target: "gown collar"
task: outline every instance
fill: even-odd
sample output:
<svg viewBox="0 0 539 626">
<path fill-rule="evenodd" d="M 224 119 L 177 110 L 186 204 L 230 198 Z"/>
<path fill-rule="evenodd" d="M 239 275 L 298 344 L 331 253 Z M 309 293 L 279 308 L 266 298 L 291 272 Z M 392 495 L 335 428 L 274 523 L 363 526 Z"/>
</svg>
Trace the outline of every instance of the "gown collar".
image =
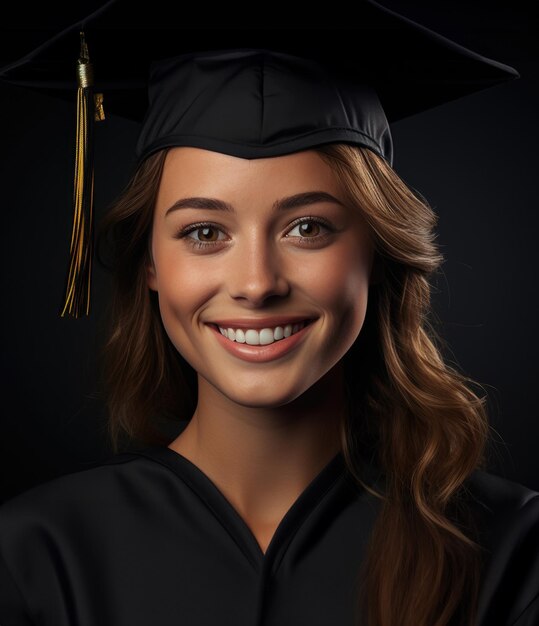
<svg viewBox="0 0 539 626">
<path fill-rule="evenodd" d="M 338 452 L 311 481 L 290 507 L 278 525 L 268 546 L 264 553 L 250 528 L 238 512 L 211 479 L 196 465 L 179 453 L 165 446 L 151 446 L 134 453 L 155 461 L 168 468 L 192 489 L 204 502 L 225 528 L 255 567 L 273 565 L 272 569 L 276 569 L 296 531 L 314 509 L 323 505 L 329 506 L 328 496 L 346 483 L 349 488 L 349 483 L 346 479 L 348 474 L 342 451 Z"/>
</svg>

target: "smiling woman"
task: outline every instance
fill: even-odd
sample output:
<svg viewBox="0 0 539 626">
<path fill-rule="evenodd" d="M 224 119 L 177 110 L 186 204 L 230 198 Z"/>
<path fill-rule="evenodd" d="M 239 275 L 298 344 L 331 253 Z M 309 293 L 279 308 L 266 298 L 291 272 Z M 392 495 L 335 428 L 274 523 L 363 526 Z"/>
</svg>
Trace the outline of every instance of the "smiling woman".
<svg viewBox="0 0 539 626">
<path fill-rule="evenodd" d="M 287 524 L 319 479 L 305 488 L 323 467 L 323 477 L 341 453 L 350 473 L 378 515 L 375 525 L 359 507 L 356 529 L 372 523 L 371 538 L 356 579 L 352 562 L 341 570 L 358 602 L 354 610 L 368 615 L 371 624 L 385 624 L 381 615 L 414 600 L 427 617 L 443 609 L 462 618 L 479 610 L 484 621 L 498 588 L 481 584 L 482 565 L 494 573 L 503 567 L 498 559 L 484 557 L 496 549 L 481 534 L 482 523 L 501 530 L 492 517 L 482 519 L 475 499 L 485 504 L 485 488 L 494 479 L 483 470 L 489 429 L 483 400 L 470 389 L 473 382 L 443 362 L 437 335 L 429 320 L 429 279 L 444 260 L 434 241 L 437 217 L 424 199 L 409 188 L 383 160 L 368 149 L 340 143 L 268 159 L 249 160 L 192 147 L 167 148 L 147 159 L 101 225 L 115 251 L 115 288 L 110 339 L 103 352 L 110 411 L 110 436 L 116 445 L 125 433 L 129 440 L 168 446 L 206 486 L 218 490 L 220 504 L 241 528 L 242 541 L 254 542 L 271 563 L 290 530 Z M 157 429 L 159 418 L 183 425 L 173 441 Z M 335 616 L 353 597 L 336 593 L 330 607 Z M 214 200 L 181 200 L 181 210 L 169 212 L 177 198 L 200 198 L 203 193 Z M 421 582 L 428 571 L 432 579 L 427 588 Z M 407 624 L 402 615 L 386 623 Z M 409 546 L 415 547 L 411 568 Z M 486 502 L 495 511 L 499 503 Z"/>
<path fill-rule="evenodd" d="M 199 375 L 199 394 L 209 402 L 197 408 L 197 420 L 201 411 L 211 413 L 211 419 L 223 424 L 244 412 L 237 405 L 250 406 L 254 400 L 261 406 L 258 421 L 271 423 L 283 411 L 282 404 L 288 404 L 296 425 L 304 421 L 312 429 L 329 408 L 317 399 L 319 419 L 309 409 L 299 410 L 292 402 L 308 391 L 314 397 L 320 393 L 313 385 L 337 364 L 358 336 L 365 317 L 373 248 L 359 211 L 346 208 L 344 201 L 327 201 L 343 194 L 330 167 L 312 150 L 278 157 L 250 160 L 190 147 L 171 148 L 166 157 L 154 211 L 151 238 L 151 263 L 148 268 L 148 286 L 158 293 L 160 316 L 171 342 Z M 175 197 L 199 195 L 206 189 L 235 210 L 218 213 L 219 221 L 192 224 L 216 213 L 200 205 L 166 214 Z M 227 339 L 209 329 L 225 318 L 229 320 L 223 327 Z M 342 412 L 339 394 L 333 394 L 332 408 L 338 415 Z M 309 319 L 313 322 L 300 331 L 286 325 Z M 311 196 L 297 195 L 316 186 L 328 191 Z M 290 434 L 282 431 L 283 444 L 297 448 Z M 215 410 L 215 402 L 230 414 L 228 419 Z M 226 397 L 215 398 L 218 389 L 226 390 Z M 182 441 L 189 437 L 193 426 L 181 435 Z M 297 429 L 295 436 L 304 441 L 306 435 Z M 250 366 L 254 361 L 260 365 L 255 370 Z M 301 224 L 311 227 L 302 231 Z"/>
<path fill-rule="evenodd" d="M 114 35 L 105 67 L 114 66 L 113 50 L 128 50 L 135 75 L 140 48 L 153 62 L 148 80 L 149 108 L 142 121 L 134 173 L 99 225 L 99 249 L 109 257 L 114 282 L 106 340 L 100 351 L 113 454 L 104 464 L 55 479 L 0 506 L 0 621 L 3 626 L 119 626 L 184 624 L 188 626 L 533 626 L 538 615 L 539 493 L 486 472 L 485 452 L 490 433 L 484 398 L 474 391 L 475 382 L 444 361 L 430 306 L 431 281 L 444 259 L 435 241 L 437 216 L 424 198 L 401 179 L 392 166 L 392 141 L 384 104 L 394 120 L 515 75 L 514 70 L 470 52 L 369 1 L 358 3 L 360 28 L 339 38 L 352 47 L 327 62 L 330 51 L 305 45 L 306 56 L 294 54 L 304 26 L 293 30 L 288 49 L 218 47 L 219 29 L 206 40 L 203 28 L 189 42 L 186 31 L 121 42 L 123 28 L 94 32 L 96 44 Z M 88 165 L 91 72 L 83 33 L 80 64 L 78 156 L 75 233 L 88 235 L 78 202 L 90 210 L 94 176 Z M 89 259 L 84 237 L 71 250 L 74 260 Z M 379 53 L 381 32 L 395 48 L 390 60 Z M 184 55 L 165 54 L 165 40 L 178 54 L 179 41 L 190 46 Z M 287 41 L 287 28 L 277 35 L 271 29 L 271 40 Z M 176 23 L 165 4 L 157 13 Z M 240 45 L 240 31 L 223 30 Z M 76 279 L 68 283 L 75 291 L 86 283 Z M 125 89 L 140 83 L 130 74 Z M 37 81 L 47 63 L 35 67 Z"/>
</svg>

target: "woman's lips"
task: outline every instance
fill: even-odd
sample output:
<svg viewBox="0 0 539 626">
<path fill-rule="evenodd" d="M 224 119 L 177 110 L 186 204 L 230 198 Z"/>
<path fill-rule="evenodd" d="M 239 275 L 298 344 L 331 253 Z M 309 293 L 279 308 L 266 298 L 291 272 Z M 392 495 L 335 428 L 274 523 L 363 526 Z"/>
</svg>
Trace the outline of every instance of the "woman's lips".
<svg viewBox="0 0 539 626">
<path fill-rule="evenodd" d="M 264 362 L 274 360 L 279 358 L 293 349 L 296 345 L 300 344 L 309 331 L 315 320 L 308 320 L 302 329 L 286 338 L 281 339 L 276 341 L 271 344 L 258 346 L 232 341 L 222 335 L 217 325 L 213 324 L 208 324 L 214 334 L 220 343 L 229 353 L 246 361 L 253 362 Z"/>
</svg>

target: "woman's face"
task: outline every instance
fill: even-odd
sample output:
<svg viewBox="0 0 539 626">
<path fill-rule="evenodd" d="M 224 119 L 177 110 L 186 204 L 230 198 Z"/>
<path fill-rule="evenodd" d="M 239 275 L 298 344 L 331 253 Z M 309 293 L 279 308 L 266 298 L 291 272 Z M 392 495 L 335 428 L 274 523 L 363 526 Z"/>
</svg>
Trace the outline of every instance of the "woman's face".
<svg viewBox="0 0 539 626">
<path fill-rule="evenodd" d="M 373 247 L 361 214 L 344 204 L 344 195 L 335 174 L 313 149 L 277 157 L 250 160 L 192 147 L 178 147 L 168 150 L 154 213 L 151 245 L 153 261 L 147 272 L 148 286 L 157 292 L 162 320 L 170 340 L 191 366 L 222 395 L 243 406 L 279 406 L 298 398 L 340 361 L 360 333 L 366 314 L 369 280 L 373 259 Z M 233 335 L 239 340 L 233 343 L 212 325 L 219 320 L 244 320 L 248 329 L 282 326 L 285 337 L 268 346 L 271 334 L 242 331 Z M 297 336 L 287 338 L 286 319 L 290 317 L 314 320 Z M 313 194 L 310 198 L 288 202 L 288 208 L 276 205 L 298 194 Z M 315 198 L 314 192 L 328 194 L 326 199 Z M 226 203 L 230 210 L 216 210 Z M 259 340 L 264 346 L 248 345 Z M 279 316 L 285 320 L 264 320 Z M 181 200 L 181 207 L 171 210 Z"/>
</svg>

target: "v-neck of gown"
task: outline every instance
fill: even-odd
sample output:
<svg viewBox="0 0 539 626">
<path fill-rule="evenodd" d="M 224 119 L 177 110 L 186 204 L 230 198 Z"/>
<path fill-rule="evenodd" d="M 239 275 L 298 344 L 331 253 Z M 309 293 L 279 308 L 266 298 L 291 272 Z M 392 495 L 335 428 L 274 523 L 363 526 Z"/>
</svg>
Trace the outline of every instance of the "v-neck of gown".
<svg viewBox="0 0 539 626">
<path fill-rule="evenodd" d="M 383 501 L 355 481 L 340 452 L 328 462 L 299 495 L 278 524 L 265 554 L 245 521 L 201 468 L 169 447 L 153 446 L 139 451 L 117 455 L 107 461 L 38 486 L 2 505 L 0 512 L 0 623 L 29 624 L 128 626 L 141 623 L 163 626 L 176 622 L 197 626 L 216 624 L 224 626 L 295 626 L 299 624 L 349 626 L 365 623 L 364 615 L 357 611 L 358 574 L 368 552 L 369 540 Z M 469 477 L 461 504 L 469 506 L 479 533 L 478 542 L 486 550 L 477 624 L 481 626 L 524 626 L 538 623 L 539 600 L 536 595 L 538 541 L 539 493 L 481 470 Z M 358 471 L 362 481 L 384 494 L 388 479 L 367 456 Z"/>
<path fill-rule="evenodd" d="M 159 463 L 169 469 L 190 487 L 195 494 L 201 498 L 253 564 L 258 568 L 263 564 L 279 562 L 294 534 L 312 511 L 319 505 L 335 483 L 346 475 L 346 467 L 341 450 L 336 454 L 309 483 L 289 508 L 277 526 L 265 552 L 262 549 L 252 530 L 236 509 L 212 480 L 193 462 L 178 452 L 166 446 L 151 446 L 135 453 Z"/>
</svg>

